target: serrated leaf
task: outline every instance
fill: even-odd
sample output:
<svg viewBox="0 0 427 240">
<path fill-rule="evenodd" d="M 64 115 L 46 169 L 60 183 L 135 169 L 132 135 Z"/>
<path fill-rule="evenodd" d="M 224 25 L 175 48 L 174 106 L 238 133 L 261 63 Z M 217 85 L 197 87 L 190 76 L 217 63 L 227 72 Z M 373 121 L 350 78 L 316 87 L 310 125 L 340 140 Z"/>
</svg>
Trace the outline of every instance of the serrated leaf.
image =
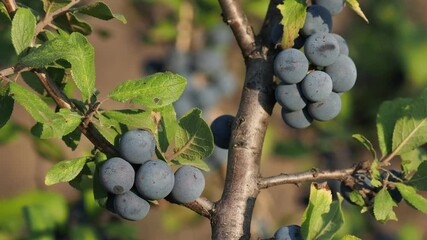
<svg viewBox="0 0 427 240">
<path fill-rule="evenodd" d="M 49 122 L 37 123 L 31 130 L 32 134 L 42 139 L 56 138 L 60 138 L 72 132 L 78 127 L 81 122 L 81 116 L 78 114 L 68 109 L 60 109 L 60 111 L 54 114 L 52 118 Z"/>
<path fill-rule="evenodd" d="M 208 125 L 201 117 L 201 110 L 197 109 L 192 109 L 179 120 L 175 135 L 175 146 L 173 152 L 173 156 L 168 158 L 176 163 L 183 165 L 192 165 L 207 171 L 209 169 L 207 164 L 202 160 L 211 154 L 213 150 L 213 137 Z"/>
<path fill-rule="evenodd" d="M 364 206 L 365 204 L 364 198 L 363 197 L 360 193 L 356 191 L 352 191 L 349 195 L 349 197 L 351 201 L 352 202 L 359 206 Z"/>
<path fill-rule="evenodd" d="M 420 190 L 427 191 L 427 161 L 424 161 L 418 166 L 417 171 L 406 184 L 410 185 L 418 190 Z"/>
<path fill-rule="evenodd" d="M 16 101 L 25 108 L 38 123 L 31 130 L 34 135 L 44 139 L 49 138 L 59 138 L 71 132 L 76 128 L 77 128 L 81 121 L 81 116 L 74 112 L 72 112 L 68 109 L 61 109 L 56 113 L 38 96 L 34 93 L 14 83 L 10 84 L 10 91 Z"/>
<path fill-rule="evenodd" d="M 394 128 L 393 135 L 392 150 L 398 154 L 402 154 L 411 151 L 427 142 L 427 90 L 424 90 L 421 96 L 411 101 L 410 105 L 406 106 L 404 109 L 402 117 L 397 120 Z"/>
<path fill-rule="evenodd" d="M 47 15 L 52 13 L 61 8 L 66 6 L 67 5 L 72 1 L 70 0 L 43 0 L 43 8 L 46 14 Z"/>
<path fill-rule="evenodd" d="M 381 179 L 381 175 L 378 167 L 379 163 L 377 159 L 376 159 L 372 161 L 371 168 L 371 173 L 372 177 L 371 184 L 375 187 L 379 187 L 383 184 L 379 181 Z"/>
<path fill-rule="evenodd" d="M 400 155 L 401 159 L 401 163 L 402 169 L 406 175 L 414 171 L 416 171 L 421 163 L 427 160 L 427 153 L 424 149 L 418 148 L 416 148 L 416 149 L 406 153 Z"/>
<path fill-rule="evenodd" d="M 102 114 L 107 117 L 115 120 L 123 124 L 131 127 L 144 128 L 150 129 L 153 133 L 156 127 L 155 125 L 155 121 L 150 111 L 139 110 L 131 109 L 125 109 L 123 110 L 108 110 L 103 112 Z"/>
<path fill-rule="evenodd" d="M 159 122 L 157 126 L 157 136 L 159 145 L 162 152 L 166 152 L 170 144 L 174 141 L 175 135 L 178 125 L 174 108 L 171 104 L 159 109 L 155 109 L 154 111 L 159 112 L 161 117 Z"/>
<path fill-rule="evenodd" d="M 126 18 L 122 15 L 113 13 L 111 10 L 105 3 L 101 2 L 97 2 L 95 3 L 89 4 L 79 8 L 75 11 L 77 12 L 91 16 L 100 19 L 105 20 L 109 20 L 113 18 L 114 18 L 125 24 L 127 23 L 127 22 Z"/>
<path fill-rule="evenodd" d="M 346 1 L 349 5 L 352 10 L 356 12 L 357 16 L 358 15 L 368 23 L 369 23 L 369 21 L 361 9 L 359 5 L 358 0 L 346 0 Z"/>
<path fill-rule="evenodd" d="M 358 141 L 363 145 L 364 145 L 367 150 L 369 150 L 374 160 L 378 159 L 377 158 L 377 155 L 375 150 L 371 142 L 364 136 L 360 134 L 353 134 L 352 137 Z"/>
<path fill-rule="evenodd" d="M 2 128 L 9 120 L 13 111 L 14 105 L 14 100 L 9 94 L 9 84 L 0 87 L 0 128 Z"/>
<path fill-rule="evenodd" d="M 180 97 L 184 90 L 186 85 L 186 79 L 179 75 L 168 72 L 163 73 L 157 73 L 144 78 L 143 79 L 126 81 L 114 89 L 109 95 L 111 99 L 121 102 L 131 101 L 131 103 L 139 104 L 149 108 L 159 108 L 170 104 L 176 101 Z"/>
<path fill-rule="evenodd" d="M 311 184 L 310 192 L 309 203 L 304 213 L 302 223 L 301 229 L 302 235 L 304 239 L 332 239 L 336 232 L 340 229 L 344 222 L 342 209 L 341 208 L 341 204 L 343 199 L 339 193 L 338 196 L 338 201 L 332 201 L 332 195 L 330 190 L 326 188 L 317 188 L 315 183 Z"/>
<path fill-rule="evenodd" d="M 299 31 L 304 25 L 306 17 L 306 11 L 307 5 L 305 0 L 286 0 L 283 4 L 279 4 L 277 7 L 279 10 L 282 16 L 281 24 L 283 25 L 283 29 L 282 48 L 290 48 L 294 45 L 294 41 L 299 35 Z"/>
<path fill-rule="evenodd" d="M 80 172 L 83 168 L 85 164 L 88 159 L 88 157 L 80 157 L 82 158 L 78 158 L 69 160 L 65 160 L 60 162 L 56 164 L 50 169 L 49 169 L 45 178 L 45 184 L 47 185 L 51 185 L 62 182 L 68 182 L 75 178 Z"/>
<path fill-rule="evenodd" d="M 420 211 L 426 214 L 427 214 L 427 199 L 423 198 L 421 195 L 417 194 L 415 188 L 409 186 L 402 183 L 395 183 L 396 186 L 398 190 L 402 196 L 411 206 Z"/>
<path fill-rule="evenodd" d="M 378 141 L 379 145 L 383 158 L 392 152 L 392 141 L 394 128 L 397 120 L 402 116 L 404 107 L 410 104 L 411 99 L 398 98 L 392 101 L 386 101 L 382 103 L 380 107 L 378 112 L 376 126 L 377 124 L 377 129 Z"/>
<path fill-rule="evenodd" d="M 387 190 L 383 188 L 376 195 L 374 201 L 374 206 L 373 210 L 376 220 L 381 222 L 384 223 L 390 220 L 394 220 L 397 221 L 397 218 L 395 213 L 392 208 L 397 206 L 397 205 L 394 201 L 391 196 Z"/>
<path fill-rule="evenodd" d="M 20 63 L 26 66 L 38 68 L 45 67 L 60 59 L 63 59 L 67 61 L 71 64 L 71 74 L 73 77 L 75 83 L 85 99 L 89 98 L 94 93 L 95 83 L 94 49 L 85 37 L 80 33 L 74 32 L 69 35 L 62 35 L 52 40 L 45 42 L 38 48 L 34 49 L 27 55 L 20 59 Z"/>
<path fill-rule="evenodd" d="M 22 87 L 15 83 L 10 83 L 10 92 L 15 100 L 26 109 L 29 114 L 38 122 L 44 123 L 49 122 L 56 118 L 55 114 L 41 98 L 32 92 Z"/>
<path fill-rule="evenodd" d="M 93 122 L 93 123 L 102 136 L 113 145 L 117 145 L 119 141 L 119 138 L 122 133 L 120 123 L 117 121 L 113 119 L 108 118 L 102 115 L 96 115 L 99 119 L 99 121 L 97 121 Z"/>
<path fill-rule="evenodd" d="M 28 47 L 29 47 L 34 37 L 36 24 L 36 18 L 32 13 L 30 9 L 24 8 L 18 8 L 12 21 L 12 28 L 11 30 L 12 42 L 18 56 L 20 54 Z"/>
<path fill-rule="evenodd" d="M 69 12 L 66 13 L 55 18 L 54 23 L 63 30 L 69 33 L 76 32 L 78 32 L 86 36 L 91 34 L 92 32 L 92 28 L 90 24 L 83 20 L 79 18 L 74 14 Z"/>
</svg>

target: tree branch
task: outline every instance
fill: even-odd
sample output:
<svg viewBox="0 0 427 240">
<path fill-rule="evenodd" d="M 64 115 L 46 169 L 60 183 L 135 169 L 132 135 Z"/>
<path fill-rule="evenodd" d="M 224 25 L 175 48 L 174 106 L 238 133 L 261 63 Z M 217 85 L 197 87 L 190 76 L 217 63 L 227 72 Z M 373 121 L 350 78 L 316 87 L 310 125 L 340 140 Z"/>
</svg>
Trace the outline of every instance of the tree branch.
<svg viewBox="0 0 427 240">
<path fill-rule="evenodd" d="M 218 0 L 223 12 L 222 14 L 223 16 L 224 22 L 228 24 L 233 32 L 234 35 L 245 59 L 249 58 L 256 50 L 255 37 L 253 30 L 251 26 L 248 22 L 248 20 L 241 7 L 237 1 L 233 0 Z"/>
<path fill-rule="evenodd" d="M 255 37 L 252 29 L 238 1 L 226 0 L 219 0 L 225 21 L 229 25 L 233 32 L 244 57 L 246 68 L 245 80 L 238 112 L 232 127 L 232 133 L 229 151 L 227 170 L 224 189 L 221 199 L 215 205 L 215 213 L 211 220 L 212 226 L 212 239 L 251 239 L 250 227 L 254 205 L 259 192 L 258 181 L 260 174 L 260 161 L 264 139 L 270 116 L 275 103 L 274 94 L 273 69 L 273 56 L 269 50 L 269 45 L 265 44 L 268 36 Z M 267 14 L 274 14 L 269 11 Z"/>
<path fill-rule="evenodd" d="M 185 204 L 181 204 L 181 205 L 186 207 L 204 217 L 211 219 L 214 212 L 214 203 L 203 197 L 201 197 L 196 200 L 190 203 Z"/>
<path fill-rule="evenodd" d="M 309 171 L 299 173 L 291 174 L 282 173 L 278 175 L 262 178 L 259 180 L 258 185 L 260 189 L 265 189 L 267 188 L 284 184 L 298 184 L 303 182 L 321 180 L 342 180 L 353 173 L 356 168 L 355 167 L 351 168 L 338 170 L 325 170 L 321 171 L 317 169 L 312 169 Z"/>
</svg>

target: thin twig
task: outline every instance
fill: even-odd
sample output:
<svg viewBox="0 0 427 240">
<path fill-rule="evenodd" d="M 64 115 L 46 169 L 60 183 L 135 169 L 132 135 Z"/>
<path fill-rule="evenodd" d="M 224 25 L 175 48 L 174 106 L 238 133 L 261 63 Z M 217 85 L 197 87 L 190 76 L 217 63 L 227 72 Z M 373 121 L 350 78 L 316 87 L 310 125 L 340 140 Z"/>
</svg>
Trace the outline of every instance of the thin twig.
<svg viewBox="0 0 427 240">
<path fill-rule="evenodd" d="M 6 8 L 7 8 L 7 10 L 11 15 L 14 14 L 17 9 L 17 5 L 15 0 L 4 0 Z"/>
<path fill-rule="evenodd" d="M 211 219 L 212 215 L 214 211 L 214 203 L 207 199 L 203 197 L 201 197 L 196 200 L 190 203 L 185 204 L 181 204 L 184 206 L 199 214 L 200 215 L 209 219 Z"/>
<path fill-rule="evenodd" d="M 315 169 L 308 171 L 300 173 L 291 174 L 287 174 L 283 173 L 275 176 L 266 177 L 260 179 L 258 185 L 260 189 L 265 189 L 274 186 L 285 184 L 296 184 L 313 181 L 320 180 L 342 180 L 346 177 L 350 175 L 354 172 L 356 168 L 352 168 L 337 170 L 330 171 L 328 170 L 322 171 Z"/>
<path fill-rule="evenodd" d="M 79 130 L 91 141 L 93 145 L 101 151 L 105 153 L 114 155 L 118 155 L 118 152 L 111 143 L 110 143 L 101 135 L 92 122 L 88 121 L 83 121 L 79 126 Z M 64 108 L 70 109 L 74 111 L 78 111 L 73 106 L 70 99 L 60 90 L 54 81 L 50 79 L 44 70 L 35 70 L 36 75 L 40 80 L 46 90 L 50 95 L 55 102 L 59 107 Z M 85 119 L 92 119 L 89 117 L 85 116 Z"/>
<path fill-rule="evenodd" d="M 79 0 L 72 0 L 70 3 L 62 8 L 61 8 L 50 14 L 48 14 L 37 24 L 35 32 L 35 36 L 37 36 L 44 28 L 45 27 L 51 23 L 55 17 L 62 14 L 67 11 L 72 7 L 81 1 Z"/>
</svg>

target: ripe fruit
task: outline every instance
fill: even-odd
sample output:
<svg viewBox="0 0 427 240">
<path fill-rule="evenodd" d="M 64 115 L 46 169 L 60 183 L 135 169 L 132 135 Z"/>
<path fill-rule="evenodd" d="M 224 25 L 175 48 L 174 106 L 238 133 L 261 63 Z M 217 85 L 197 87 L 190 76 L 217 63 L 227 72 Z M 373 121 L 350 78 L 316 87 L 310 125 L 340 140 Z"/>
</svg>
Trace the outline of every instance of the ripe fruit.
<svg viewBox="0 0 427 240">
<path fill-rule="evenodd" d="M 334 16 L 339 14 L 343 9 L 345 5 L 345 0 L 313 0 L 313 4 L 315 4 L 321 6 L 325 8 Z"/>
<path fill-rule="evenodd" d="M 167 163 L 161 160 L 149 160 L 142 165 L 138 170 L 136 174 L 135 182 L 135 186 L 139 194 L 145 199 L 152 200 L 156 200 L 161 199 L 167 196 L 171 191 L 174 185 L 174 175 L 171 169 L 167 164 Z"/>
<path fill-rule="evenodd" d="M 296 49 L 292 48 L 287 49 L 282 51 L 278 54 L 274 60 L 274 72 L 284 83 L 291 84 L 297 83 L 301 81 L 305 76 L 308 70 L 309 64 L 307 59 L 304 54 L 300 51 Z"/>
<path fill-rule="evenodd" d="M 123 218 L 134 221 L 141 220 L 148 214 L 150 207 L 149 203 L 145 200 L 141 198 L 136 194 L 131 191 L 118 195 L 114 196 L 114 209 L 117 214 Z"/>
<path fill-rule="evenodd" d="M 331 32 L 332 28 L 332 17 L 330 12 L 325 8 L 319 5 L 311 5 L 311 6 L 307 8 L 307 13 L 304 25 L 301 31 L 305 36 L 309 36 L 310 35 L 321 32 L 327 33 Z"/>
<path fill-rule="evenodd" d="M 304 108 L 307 104 L 307 101 L 303 96 L 300 85 L 294 84 L 287 84 L 283 83 L 279 85 L 278 85 L 275 90 L 275 97 L 277 101 L 281 106 L 286 108 L 287 110 L 294 111 L 300 110 Z"/>
<path fill-rule="evenodd" d="M 332 92 L 328 98 L 322 101 L 317 102 L 309 104 L 308 107 L 308 111 L 311 116 L 315 119 L 321 121 L 327 121 L 332 119 L 336 117 L 339 113 L 341 109 L 341 101 L 340 97 L 337 93 L 333 92 Z"/>
<path fill-rule="evenodd" d="M 205 184 L 205 179 L 203 173 L 197 168 L 190 166 L 181 166 L 175 173 L 175 183 L 171 192 L 170 197 L 175 201 L 182 203 L 188 203 L 192 202 L 198 198 L 204 190 Z"/>
<path fill-rule="evenodd" d="M 230 143 L 231 133 L 231 128 L 235 117 L 230 115 L 221 115 L 212 122 L 210 127 L 213 135 L 214 140 L 214 144 L 219 147 L 224 149 L 228 149 Z"/>
<path fill-rule="evenodd" d="M 123 158 L 131 163 L 137 164 L 141 164 L 151 159 L 155 152 L 155 147 L 156 145 L 155 140 L 151 133 L 145 130 L 141 129 L 136 129 L 127 132 L 121 137 L 119 145 L 119 149 L 120 153 Z"/>
<path fill-rule="evenodd" d="M 301 233 L 301 227 L 297 225 L 291 225 L 283 227 L 282 227 L 277 230 L 274 235 L 274 239 L 277 240 L 303 240 Z"/>
<path fill-rule="evenodd" d="M 131 164 L 123 159 L 118 157 L 113 158 L 109 159 L 103 163 L 99 170 L 99 178 L 101 183 L 105 188 L 109 192 L 115 194 L 121 194 L 130 190 L 134 184 L 135 172 Z"/>
<path fill-rule="evenodd" d="M 290 111 L 285 108 L 282 108 L 281 113 L 283 121 L 288 125 L 293 128 L 301 129 L 310 126 L 313 120 L 313 119 L 308 113 L 306 109 L 299 110 L 295 111 Z"/>
<path fill-rule="evenodd" d="M 329 97 L 332 92 L 333 83 L 331 77 L 327 74 L 325 72 L 319 71 L 312 71 L 307 75 L 301 83 L 301 89 L 305 97 L 310 101 L 311 101 L 315 102 L 324 100 Z"/>
<path fill-rule="evenodd" d="M 333 86 L 333 91 L 338 92 L 342 92 L 349 91 L 354 85 L 356 81 L 357 76 L 357 72 L 356 67 L 354 63 L 350 57 L 341 54 L 334 63 L 330 65 L 325 68 L 325 72 L 329 75 L 332 80 Z"/>
<path fill-rule="evenodd" d="M 307 38 L 304 47 L 304 51 L 306 56 L 311 63 L 317 66 L 324 67 L 330 65 L 335 62 L 338 57 L 340 52 L 338 42 L 332 34 L 328 33 L 320 32 L 321 33 L 316 33 Z"/>
</svg>

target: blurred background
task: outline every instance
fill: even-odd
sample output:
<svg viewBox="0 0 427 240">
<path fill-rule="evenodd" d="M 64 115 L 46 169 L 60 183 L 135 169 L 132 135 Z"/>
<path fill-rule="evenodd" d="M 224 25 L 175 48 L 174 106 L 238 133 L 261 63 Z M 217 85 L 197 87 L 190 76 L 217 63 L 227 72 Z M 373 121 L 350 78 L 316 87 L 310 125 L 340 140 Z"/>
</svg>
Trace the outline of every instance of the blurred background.
<svg viewBox="0 0 427 240">
<path fill-rule="evenodd" d="M 339 116 L 330 122 L 317 122 L 307 129 L 295 130 L 285 125 L 280 116 L 280 108 L 276 107 L 267 133 L 262 160 L 262 175 L 266 176 L 303 171 L 316 167 L 321 169 L 350 167 L 353 163 L 369 157 L 369 153 L 350 136 L 360 132 L 376 144 L 376 114 L 381 102 L 398 97 L 415 97 L 427 86 L 427 24 L 427 2 L 422 0 L 401 1 L 395 0 L 361 0 L 361 6 L 371 23 L 366 23 L 348 8 L 333 19 L 333 31 L 346 39 L 350 49 L 350 55 L 358 68 L 358 78 L 354 88 L 342 96 L 343 108 Z M 187 77 L 188 83 L 184 96 L 175 105 L 178 116 L 193 107 L 201 108 L 208 123 L 221 114 L 236 114 L 245 71 L 242 57 L 229 28 L 222 22 L 219 5 L 215 0 L 194 1 L 174 0 L 130 0 L 116 1 L 105 1 L 115 13 L 122 13 L 127 19 L 127 25 L 115 20 L 107 22 L 87 17 L 81 19 L 93 26 L 89 38 L 95 49 L 96 77 L 101 100 L 119 83 L 131 79 L 137 79 L 155 72 L 169 70 Z M 32 137 L 29 130 L 35 121 L 16 103 L 12 119 L 0 132 L 0 239 L 29 239 L 28 229 L 47 229 L 55 233 L 58 239 L 210 239 L 210 222 L 185 208 L 162 201 L 151 209 L 147 217 L 139 222 L 131 222 L 120 219 L 97 206 L 90 190 L 81 193 L 67 184 L 59 184 L 48 187 L 44 185 L 44 177 L 47 171 L 55 162 L 80 156 L 93 148 L 85 138 L 75 151 L 68 150 L 61 141 L 41 140 Z M 301 223 L 302 215 L 308 200 L 309 184 L 299 186 L 289 185 L 275 187 L 262 191 L 257 201 L 252 222 L 253 237 L 269 238 L 281 226 Z M 426 216 L 403 203 L 396 210 L 399 221 L 380 224 L 368 213 L 360 215 L 358 207 L 344 203 L 346 222 L 343 232 L 350 233 L 363 239 L 385 239 L 407 240 L 427 239 Z M 227 151 L 217 149 L 207 161 L 212 170 L 206 174 L 207 184 L 203 195 L 214 201 L 220 199 L 225 173 Z M 256 32 L 261 26 L 268 4 L 266 0 L 241 1 Z M 0 20 L 0 69 L 12 65 L 16 59 L 12 56 L 5 29 Z M 124 106 L 108 101 L 102 107 L 114 109 Z M 37 227 L 26 224 L 30 218 L 41 223 Z M 336 189 L 338 182 L 330 182 L 331 189 Z M 395 160 L 394 167 L 399 169 L 399 162 Z M 19 1 L 24 5 L 30 1 Z"/>
</svg>

